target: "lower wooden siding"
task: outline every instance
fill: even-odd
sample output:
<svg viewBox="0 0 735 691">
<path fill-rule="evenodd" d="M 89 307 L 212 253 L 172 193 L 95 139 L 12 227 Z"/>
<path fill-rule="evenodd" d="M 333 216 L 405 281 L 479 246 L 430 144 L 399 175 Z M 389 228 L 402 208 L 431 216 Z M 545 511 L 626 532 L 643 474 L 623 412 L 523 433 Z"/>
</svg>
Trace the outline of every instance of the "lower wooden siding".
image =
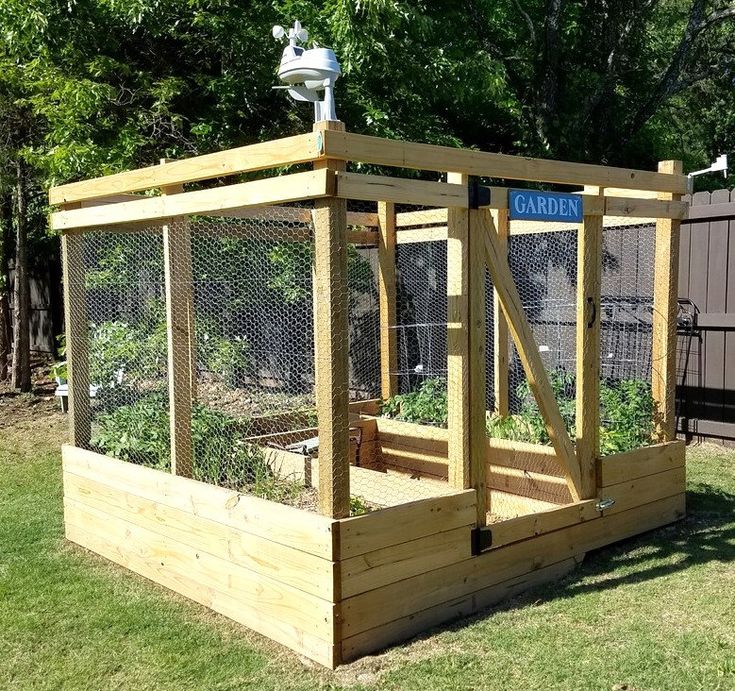
<svg viewBox="0 0 735 691">
<path fill-rule="evenodd" d="M 623 453 L 608 456 L 598 459 L 598 479 L 600 486 L 605 487 L 678 468 L 683 468 L 685 464 L 685 446 L 683 441 L 672 441 L 658 444 Z"/>
<path fill-rule="evenodd" d="M 337 565 L 331 559 L 334 547 L 334 521 L 329 519 L 150 469 L 144 468 L 67 446 L 63 451 L 66 538 L 241 623 L 328 667 L 339 663 L 339 646 L 336 611 Z"/>
<path fill-rule="evenodd" d="M 490 525 L 494 548 L 478 556 L 471 557 L 469 541 L 470 526 L 407 539 L 401 544 L 361 551 L 361 558 L 343 558 L 341 576 L 343 598 L 341 605 L 342 660 L 347 661 L 409 637 L 433 625 L 470 614 L 535 585 L 561 578 L 589 551 L 680 519 L 685 515 L 684 469 L 672 455 L 683 462 L 683 449 L 670 443 L 665 450 L 653 447 L 635 452 L 638 462 L 634 470 L 630 457 L 600 460 L 603 467 L 610 461 L 599 477 L 618 479 L 618 467 L 630 479 L 601 488 L 601 496 L 616 498 L 616 505 L 602 513 L 597 510 L 596 500 L 589 500 Z M 435 560 L 431 561 L 432 545 L 437 547 Z"/>
<path fill-rule="evenodd" d="M 70 447 L 63 448 L 65 522 L 68 539 L 243 624 L 330 668 L 418 633 L 427 627 L 472 613 L 536 585 L 559 579 L 571 571 L 588 551 L 677 520 L 684 515 L 684 448 L 678 441 L 598 460 L 599 497 L 615 499 L 615 504 L 601 513 L 595 499 L 556 507 L 541 503 L 543 511 L 490 525 L 493 547 L 478 556 L 471 555 L 471 536 L 476 520 L 476 491 L 466 490 L 403 504 L 352 518 L 335 520 Z M 492 459 L 503 458 L 510 468 L 519 460 L 500 454 Z M 547 455 L 532 448 L 522 450 L 537 459 Z"/>
</svg>

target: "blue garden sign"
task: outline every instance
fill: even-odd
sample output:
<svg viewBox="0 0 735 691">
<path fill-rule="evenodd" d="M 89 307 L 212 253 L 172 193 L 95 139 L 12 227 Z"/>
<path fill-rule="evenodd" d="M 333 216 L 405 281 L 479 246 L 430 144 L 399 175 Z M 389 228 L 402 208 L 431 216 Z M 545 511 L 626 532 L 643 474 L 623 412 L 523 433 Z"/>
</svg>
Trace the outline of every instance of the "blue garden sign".
<svg viewBox="0 0 735 691">
<path fill-rule="evenodd" d="M 583 222 L 583 200 L 579 195 L 565 193 L 547 192 L 532 190 L 519 190 L 511 189 L 509 193 L 509 219 L 514 220 L 525 220 L 567 222 Z"/>
</svg>

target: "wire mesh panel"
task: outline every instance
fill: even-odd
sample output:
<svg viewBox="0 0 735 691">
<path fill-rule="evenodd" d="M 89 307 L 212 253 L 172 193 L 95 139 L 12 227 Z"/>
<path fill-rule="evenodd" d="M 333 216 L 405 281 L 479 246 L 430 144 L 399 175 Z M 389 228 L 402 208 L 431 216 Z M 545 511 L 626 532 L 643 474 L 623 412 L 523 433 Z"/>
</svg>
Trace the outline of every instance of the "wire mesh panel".
<svg viewBox="0 0 735 691">
<path fill-rule="evenodd" d="M 601 377 L 600 408 L 601 426 L 600 447 L 603 455 L 636 448 L 650 443 L 653 430 L 653 402 L 651 390 L 653 293 L 655 246 L 655 226 L 647 224 L 605 228 L 604 234 L 603 272 L 601 290 Z"/>
<path fill-rule="evenodd" d="M 170 468 L 170 444 L 168 412 L 166 308 L 162 235 L 159 227 L 146 230 L 117 232 L 103 231 L 86 233 L 83 237 L 83 275 L 68 275 L 67 281 L 84 283 L 89 361 L 91 434 L 91 447 L 122 459 L 163 469 Z"/>
<path fill-rule="evenodd" d="M 446 384 L 447 368 L 447 241 L 433 241 L 402 244 L 398 245 L 396 252 L 397 284 L 397 329 L 399 392 L 404 393 L 415 391 L 432 379 Z"/>
</svg>

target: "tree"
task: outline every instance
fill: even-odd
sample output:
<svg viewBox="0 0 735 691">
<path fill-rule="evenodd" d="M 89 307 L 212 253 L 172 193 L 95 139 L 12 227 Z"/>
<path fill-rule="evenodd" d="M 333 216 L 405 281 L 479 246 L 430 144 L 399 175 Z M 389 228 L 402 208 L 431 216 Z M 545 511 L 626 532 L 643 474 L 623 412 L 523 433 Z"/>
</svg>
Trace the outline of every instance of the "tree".
<svg viewBox="0 0 735 691">
<path fill-rule="evenodd" d="M 14 302 L 13 359 L 11 386 L 23 392 L 31 391 L 30 342 L 30 285 L 28 269 L 27 189 L 26 170 L 25 162 L 19 158 L 16 163 L 15 225 L 16 229 L 15 281 Z"/>
</svg>

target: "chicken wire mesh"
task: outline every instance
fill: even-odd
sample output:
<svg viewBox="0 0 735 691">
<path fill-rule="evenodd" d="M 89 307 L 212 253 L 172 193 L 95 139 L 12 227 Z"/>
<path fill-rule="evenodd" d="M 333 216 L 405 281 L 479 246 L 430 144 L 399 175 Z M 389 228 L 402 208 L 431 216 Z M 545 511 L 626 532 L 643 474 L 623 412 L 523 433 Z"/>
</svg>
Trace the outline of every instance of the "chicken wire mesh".
<svg viewBox="0 0 735 691">
<path fill-rule="evenodd" d="M 374 229 L 375 206 L 351 204 L 347 243 L 319 257 L 316 251 L 314 210 L 306 205 L 260 209 L 244 218 L 198 217 L 174 222 L 165 233 L 163 227 L 90 231 L 81 236 L 84 261 L 79 271 L 66 279 L 84 288 L 86 330 L 85 345 L 90 355 L 92 449 L 137 464 L 169 471 L 175 457 L 178 471 L 199 480 L 308 509 L 319 509 L 319 462 L 330 455 L 350 460 L 350 511 L 358 513 L 434 494 L 437 489 L 385 468 L 374 419 L 360 419 L 359 406 L 380 397 L 380 331 L 377 284 L 378 252 Z M 319 419 L 316 385 L 319 368 L 324 372 L 325 391 L 337 420 Z M 346 386 L 327 372 L 346 356 Z M 341 484 L 348 465 L 336 463 L 330 476 L 335 487 Z M 329 349 L 315 346 L 329 324 L 335 325 Z M 169 356 L 179 398 L 169 401 Z M 346 281 L 337 281 L 333 271 L 339 260 L 346 264 Z M 170 262 L 171 283 L 166 287 L 165 256 Z M 345 423 L 349 439 L 339 439 Z M 347 339 L 339 331 L 345 320 Z M 188 435 L 176 431 L 189 425 Z M 167 307 L 172 324 L 167 330 Z M 178 422 L 171 431 L 171 416 Z"/>
<path fill-rule="evenodd" d="M 87 329 L 81 347 L 88 352 L 90 407 L 90 419 L 81 421 L 91 427 L 91 447 L 122 459 L 159 468 L 167 468 L 170 463 L 166 310 L 162 235 L 159 230 L 150 229 L 133 232 L 88 232 L 79 239 L 82 244 L 82 263 L 76 267 L 78 272 L 67 276 L 66 280 L 84 288 Z"/>
<path fill-rule="evenodd" d="M 309 206 L 269 207 L 240 218 L 195 218 L 174 224 L 169 237 L 190 238 L 190 264 L 180 262 L 169 247 L 175 278 L 169 290 L 176 303 L 189 300 L 193 342 L 172 341 L 175 371 L 187 371 L 191 389 L 191 473 L 197 479 L 310 509 L 318 508 L 319 458 L 346 456 L 351 464 L 338 463 L 331 474 L 332 489 L 344 485 L 344 473 L 350 472 L 350 510 L 355 513 L 448 492 L 445 433 L 447 409 L 447 294 L 455 290 L 447 276 L 447 241 L 401 242 L 396 246 L 396 322 L 398 395 L 419 394 L 418 410 L 405 416 L 406 401 L 371 404 L 381 393 L 378 275 L 380 270 L 375 238 L 376 204 L 348 203 L 348 243 L 319 258 L 315 250 L 314 209 Z M 169 470 L 171 463 L 164 245 L 161 227 L 120 231 L 103 230 L 83 234 L 83 273 L 67 279 L 84 286 L 90 360 L 92 448 L 132 462 Z M 602 424 L 614 429 L 622 407 L 640 444 L 649 423 L 654 227 L 605 228 L 601 312 Z M 564 417 L 574 438 L 574 380 L 576 349 L 576 230 L 510 235 L 508 253 L 511 270 Z M 567 499 L 555 459 L 530 455 L 523 463 L 506 461 L 501 448 L 492 469 L 493 512 L 502 517 L 518 513 L 517 495 L 558 504 Z M 511 430 L 488 422 L 489 436 L 547 443 L 516 352 L 511 343 L 509 363 Z M 316 370 L 323 366 L 327 383 L 341 357 L 346 369 L 347 386 L 329 385 L 330 409 L 345 416 L 340 421 L 317 419 Z M 493 290 L 488 276 L 486 282 L 487 358 L 487 411 L 493 411 Z M 327 322 L 333 329 L 332 350 L 318 356 L 315 343 Z M 632 382 L 629 393 L 640 405 L 620 400 L 620 382 Z M 399 426 L 403 419 L 426 425 L 420 436 Z M 381 414 L 400 427 L 379 430 L 374 415 Z M 339 261 L 346 264 L 346 282 L 334 281 Z M 346 425 L 348 440 L 337 438 Z M 344 316 L 347 339 L 340 337 Z"/>
<path fill-rule="evenodd" d="M 653 415 L 650 391 L 651 365 L 651 319 L 653 311 L 653 272 L 655 228 L 650 224 L 605 228 L 600 314 L 601 336 L 601 449 L 604 454 L 648 444 Z M 523 224 L 508 239 L 508 259 L 517 288 L 561 412 L 573 441 L 575 436 L 577 241 L 577 229 L 544 231 L 544 224 Z M 435 400 L 445 395 L 447 338 L 446 316 L 447 265 L 446 241 L 403 243 L 399 242 L 396 254 L 398 277 L 398 306 L 399 380 L 401 393 L 434 394 Z M 531 454 L 515 455 L 514 468 L 498 441 L 490 484 L 493 489 L 493 513 L 513 516 L 519 509 L 514 494 L 558 504 L 571 500 L 555 459 Z M 488 436 L 540 444 L 550 443 L 515 347 L 510 338 L 508 368 L 510 420 L 488 415 Z M 486 272 L 486 371 L 487 411 L 494 411 L 494 313 L 492 281 Z M 446 424 L 440 413 L 432 424 Z"/>
</svg>

